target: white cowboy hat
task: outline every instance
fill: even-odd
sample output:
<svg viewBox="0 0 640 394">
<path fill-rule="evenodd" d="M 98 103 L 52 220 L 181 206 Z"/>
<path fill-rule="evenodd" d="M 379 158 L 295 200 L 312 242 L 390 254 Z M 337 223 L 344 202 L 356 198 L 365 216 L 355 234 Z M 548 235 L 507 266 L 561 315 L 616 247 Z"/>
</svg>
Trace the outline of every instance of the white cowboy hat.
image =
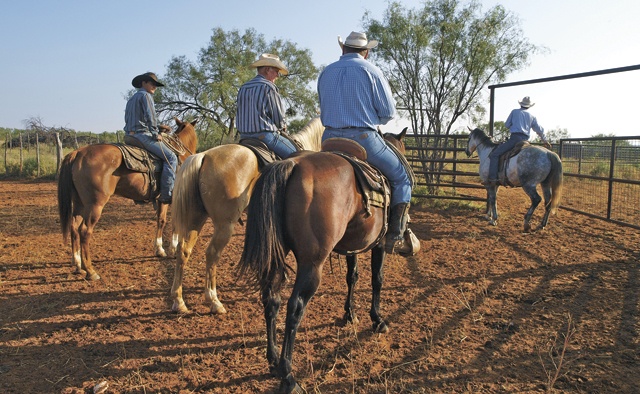
<svg viewBox="0 0 640 394">
<path fill-rule="evenodd" d="M 527 96 L 523 98 L 522 101 L 519 101 L 520 106 L 525 108 L 529 108 L 535 105 L 535 103 L 531 102 L 530 98 L 531 97 Z"/>
<path fill-rule="evenodd" d="M 378 40 L 367 40 L 367 37 L 365 33 L 352 31 L 343 43 L 340 36 L 338 36 L 338 41 L 341 48 L 345 46 L 358 49 L 368 49 L 375 48 L 378 44 Z"/>
<path fill-rule="evenodd" d="M 288 70 L 284 64 L 279 58 L 278 56 L 272 54 L 264 53 L 260 55 L 259 59 L 250 65 L 250 67 L 255 68 L 265 66 L 273 67 L 280 70 L 280 74 L 284 75 L 288 75 Z"/>
</svg>

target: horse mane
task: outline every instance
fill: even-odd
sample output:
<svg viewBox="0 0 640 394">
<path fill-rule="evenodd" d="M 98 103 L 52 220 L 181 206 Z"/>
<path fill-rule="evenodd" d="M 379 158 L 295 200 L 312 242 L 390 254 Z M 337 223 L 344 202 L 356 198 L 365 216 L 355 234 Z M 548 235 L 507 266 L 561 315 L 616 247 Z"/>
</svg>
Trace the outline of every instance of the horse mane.
<svg viewBox="0 0 640 394">
<path fill-rule="evenodd" d="M 478 140 L 478 143 L 489 147 L 493 147 L 499 145 L 496 143 L 488 136 L 486 134 L 482 129 L 476 128 L 470 133 L 470 137 Z"/>
<path fill-rule="evenodd" d="M 292 139 L 298 142 L 303 146 L 305 150 L 320 151 L 321 149 L 322 135 L 324 131 L 324 126 L 323 126 L 319 117 L 315 117 L 310 121 L 297 133 L 291 135 Z"/>
</svg>

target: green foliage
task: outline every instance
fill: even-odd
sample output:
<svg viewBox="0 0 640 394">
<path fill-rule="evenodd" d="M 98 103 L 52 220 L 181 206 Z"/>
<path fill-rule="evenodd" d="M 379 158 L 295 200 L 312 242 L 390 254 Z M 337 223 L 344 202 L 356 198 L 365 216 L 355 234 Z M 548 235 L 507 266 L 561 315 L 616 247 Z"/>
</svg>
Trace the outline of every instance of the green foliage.
<svg viewBox="0 0 640 394">
<path fill-rule="evenodd" d="M 163 81 L 167 87 L 159 89 L 155 96 L 158 111 L 164 119 L 175 116 L 184 120 L 200 119 L 196 127 L 199 133 L 199 150 L 232 141 L 235 135 L 236 96 L 241 85 L 255 76 L 257 71 L 249 67 L 261 54 L 266 52 L 278 55 L 289 69 L 289 75 L 279 78 L 276 82 L 283 99 L 289 121 L 300 118 L 309 118 L 315 115 L 317 98 L 315 90 L 310 88 L 318 73 L 318 69 L 313 65 L 310 50 L 298 48 L 293 42 L 278 39 L 268 42 L 252 28 L 242 32 L 236 30 L 226 31 L 221 28 L 215 28 L 207 46 L 203 47 L 195 61 L 188 60 L 185 56 L 172 57 Z"/>
<path fill-rule="evenodd" d="M 483 13 L 479 1 L 473 0 L 464 5 L 456 0 L 432 0 L 426 1 L 421 9 L 407 9 L 399 2 L 390 3 L 382 20 L 378 21 L 365 14 L 364 23 L 368 36 L 381 41 L 381 45 L 373 51 L 372 57 L 388 75 L 400 108 L 405 108 L 415 131 L 422 134 L 448 135 L 457 119 L 464 114 L 474 120 L 482 113 L 481 94 L 487 84 L 503 82 L 508 74 L 525 66 L 530 56 L 539 50 L 523 37 L 519 20 L 499 4 Z"/>
<path fill-rule="evenodd" d="M 608 163 L 602 162 L 598 162 L 594 164 L 594 166 L 590 169 L 589 174 L 592 176 L 608 177 L 609 175 L 609 167 Z"/>
<path fill-rule="evenodd" d="M 555 144 L 559 143 L 561 139 L 571 138 L 570 134 L 566 128 L 559 128 L 557 129 L 553 129 L 545 130 L 545 136 L 550 143 Z M 534 143 L 542 143 L 540 137 L 535 133 L 533 133 L 535 136 L 532 141 Z"/>
</svg>

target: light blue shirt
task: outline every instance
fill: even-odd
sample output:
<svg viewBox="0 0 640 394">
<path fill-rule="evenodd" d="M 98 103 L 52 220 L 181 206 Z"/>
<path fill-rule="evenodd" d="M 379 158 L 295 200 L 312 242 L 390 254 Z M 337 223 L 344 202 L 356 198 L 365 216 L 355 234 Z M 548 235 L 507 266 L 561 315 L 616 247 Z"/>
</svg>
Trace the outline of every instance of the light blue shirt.
<svg viewBox="0 0 640 394">
<path fill-rule="evenodd" d="M 275 84 L 268 80 L 263 75 L 258 75 L 241 86 L 238 93 L 237 100 L 237 111 L 236 115 L 237 129 L 239 133 L 277 132 L 284 129 L 286 124 L 283 106 L 278 89 Z"/>
<path fill-rule="evenodd" d="M 505 125 L 511 133 L 522 133 L 530 137 L 530 130 L 533 129 L 540 137 L 542 141 L 545 141 L 544 130 L 538 123 L 536 117 L 525 109 L 521 108 L 512 110 L 507 119 Z"/>
<path fill-rule="evenodd" d="M 378 125 L 385 124 L 396 116 L 395 102 L 388 82 L 380 69 L 356 53 L 350 53 L 341 56 L 339 60 L 326 67 L 319 76 L 317 87 L 319 97 L 322 123 L 325 127 L 338 129 L 347 128 L 363 128 L 375 130 Z"/>
<path fill-rule="evenodd" d="M 148 132 L 155 135 L 159 133 L 157 116 L 152 95 L 143 88 L 140 88 L 128 101 L 126 105 L 125 116 L 125 121 L 124 132 L 133 132 L 137 133 Z"/>
</svg>

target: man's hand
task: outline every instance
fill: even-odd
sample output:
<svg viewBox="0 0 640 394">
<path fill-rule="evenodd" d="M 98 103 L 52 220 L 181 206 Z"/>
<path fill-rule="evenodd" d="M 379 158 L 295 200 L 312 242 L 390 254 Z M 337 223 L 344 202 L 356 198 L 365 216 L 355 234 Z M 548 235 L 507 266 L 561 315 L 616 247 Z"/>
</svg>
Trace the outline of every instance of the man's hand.
<svg viewBox="0 0 640 394">
<path fill-rule="evenodd" d="M 552 150 L 552 145 L 547 141 L 543 141 L 543 146 L 549 150 Z"/>
<path fill-rule="evenodd" d="M 161 133 L 170 133 L 171 131 L 171 127 L 167 125 L 159 125 L 158 128 Z"/>
</svg>

